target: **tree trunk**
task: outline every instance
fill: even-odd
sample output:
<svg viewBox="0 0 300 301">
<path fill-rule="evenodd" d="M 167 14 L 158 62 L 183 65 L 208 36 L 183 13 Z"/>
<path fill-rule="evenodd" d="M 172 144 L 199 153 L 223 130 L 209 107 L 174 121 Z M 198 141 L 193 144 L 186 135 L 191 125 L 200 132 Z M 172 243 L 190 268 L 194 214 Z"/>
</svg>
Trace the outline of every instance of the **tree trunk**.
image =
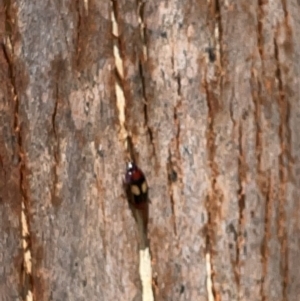
<svg viewBox="0 0 300 301">
<path fill-rule="evenodd" d="M 52 301 L 67 300 L 151 300 L 160 301 L 183 300 L 218 301 L 235 300 L 292 301 L 300 299 L 300 277 L 298 263 L 300 255 L 300 207 L 298 199 L 300 192 L 300 112 L 299 99 L 300 49 L 299 0 L 256 1 L 145 1 L 137 0 L 87 1 L 42 1 L 0 0 L 0 232 L 0 300 Z M 122 183 L 127 160 L 134 160 L 144 171 L 149 186 L 150 212 L 148 227 L 149 248 L 145 254 L 141 247 L 141 233 L 130 209 Z M 142 266 L 145 259 L 151 267 Z"/>
</svg>

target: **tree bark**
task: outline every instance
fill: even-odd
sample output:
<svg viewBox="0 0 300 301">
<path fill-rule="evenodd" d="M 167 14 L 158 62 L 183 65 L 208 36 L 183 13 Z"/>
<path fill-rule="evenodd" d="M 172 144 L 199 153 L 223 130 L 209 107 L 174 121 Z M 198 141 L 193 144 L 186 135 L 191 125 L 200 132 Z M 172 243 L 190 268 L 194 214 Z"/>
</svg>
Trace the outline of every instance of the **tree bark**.
<svg viewBox="0 0 300 301">
<path fill-rule="evenodd" d="M 148 233 L 152 273 L 152 288 L 155 301 L 182 300 L 218 301 L 235 300 L 293 301 L 300 299 L 300 276 L 297 262 L 300 255 L 299 190 L 300 109 L 299 102 L 300 47 L 299 0 L 249 1 L 144 1 L 138 0 L 33 2 L 0 0 L 0 232 L 0 294 L 3 300 L 148 300 L 140 278 L 139 255 L 139 231 L 128 205 L 122 182 L 126 160 L 135 160 L 144 172 L 149 186 L 150 210 Z"/>
</svg>

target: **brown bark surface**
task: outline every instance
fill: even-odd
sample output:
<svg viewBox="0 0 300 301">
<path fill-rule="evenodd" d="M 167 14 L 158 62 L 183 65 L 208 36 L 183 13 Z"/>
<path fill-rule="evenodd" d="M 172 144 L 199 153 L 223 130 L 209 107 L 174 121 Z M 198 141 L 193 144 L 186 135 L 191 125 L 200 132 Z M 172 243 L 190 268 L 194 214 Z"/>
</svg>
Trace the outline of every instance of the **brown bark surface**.
<svg viewBox="0 0 300 301">
<path fill-rule="evenodd" d="M 157 1 L 124 0 L 100 1 L 0 1 L 0 300 L 26 300 L 27 291 L 32 291 L 34 301 L 59 300 L 143 300 L 139 271 L 138 239 L 137 228 L 126 199 L 122 183 L 126 160 L 131 156 L 143 170 L 147 178 L 151 203 L 148 231 L 152 261 L 152 283 L 155 301 L 188 300 L 300 301 L 300 276 L 298 263 L 300 255 L 300 173 L 300 89 L 300 2 L 292 0 L 256 1 Z M 125 96 L 125 122 L 120 119 L 122 109 L 116 91 L 117 83 Z M 28 235 L 23 238 L 22 205 L 28 228 Z M 26 251 L 31 255 L 32 271 L 27 273 L 28 266 L 24 261 Z M 122 62 L 122 73 L 118 68 L 114 49 L 118 49 Z M 116 21 L 119 33 L 113 33 L 112 14 Z M 209 279 L 212 283 L 211 291 L 206 287 Z M 213 273 L 208 275 L 207 265 Z"/>
</svg>

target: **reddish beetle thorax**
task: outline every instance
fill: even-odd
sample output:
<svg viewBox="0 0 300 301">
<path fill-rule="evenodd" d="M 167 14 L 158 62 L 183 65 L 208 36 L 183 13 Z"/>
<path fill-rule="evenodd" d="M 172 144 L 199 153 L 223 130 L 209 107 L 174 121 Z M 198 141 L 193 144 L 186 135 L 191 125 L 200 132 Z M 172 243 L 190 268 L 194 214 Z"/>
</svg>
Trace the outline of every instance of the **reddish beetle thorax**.
<svg viewBox="0 0 300 301">
<path fill-rule="evenodd" d="M 144 177 L 144 176 L 141 170 L 133 163 L 129 163 L 127 169 L 126 173 L 125 178 L 126 183 L 129 184 L 134 181 L 138 181 L 140 179 Z"/>
<path fill-rule="evenodd" d="M 136 181 L 143 177 L 143 175 L 141 171 L 142 170 L 140 170 L 136 168 L 137 169 L 134 169 L 131 175 L 132 180 Z"/>
</svg>

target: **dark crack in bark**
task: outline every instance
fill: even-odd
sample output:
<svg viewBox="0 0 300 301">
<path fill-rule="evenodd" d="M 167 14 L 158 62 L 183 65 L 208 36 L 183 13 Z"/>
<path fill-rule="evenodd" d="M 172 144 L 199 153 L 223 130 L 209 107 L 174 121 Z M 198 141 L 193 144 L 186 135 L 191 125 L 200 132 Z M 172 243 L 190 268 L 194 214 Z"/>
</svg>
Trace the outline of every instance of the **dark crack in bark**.
<svg viewBox="0 0 300 301">
<path fill-rule="evenodd" d="M 146 127 L 149 138 L 152 147 L 153 153 L 153 155 L 156 159 L 156 153 L 154 139 L 153 133 L 151 128 L 149 125 L 148 106 L 149 103 L 146 94 L 146 85 L 145 81 L 144 74 L 143 66 L 141 61 L 139 61 L 139 72 L 141 80 L 142 88 L 142 92 L 144 103 L 144 113 L 145 127 Z"/>
<path fill-rule="evenodd" d="M 17 140 L 18 149 L 20 180 L 19 184 L 22 197 L 22 210 L 20 218 L 22 246 L 23 256 L 23 260 L 21 268 L 20 281 L 21 279 L 20 288 L 20 292 L 22 300 L 26 300 L 27 296 L 29 292 L 33 293 L 34 289 L 34 285 L 32 273 L 32 239 L 30 227 L 30 202 L 27 191 L 26 168 L 26 157 L 24 149 L 22 131 L 22 127 L 20 115 L 20 103 L 18 93 L 16 80 L 14 47 L 13 34 L 13 26 L 15 26 L 15 22 L 14 18 L 11 14 L 11 8 L 9 5 L 5 7 L 5 12 L 6 24 L 10 24 L 12 27 L 7 38 L 10 45 L 10 49 L 5 43 L 2 43 L 2 48 L 8 67 L 9 74 L 8 75 L 11 84 L 14 104 L 14 129 Z M 27 233 L 23 235 L 25 228 Z M 26 258 L 28 258 L 31 262 L 27 262 Z M 24 213 L 24 219 L 21 217 Z M 35 300 L 34 294 L 33 296 L 33 300 Z M 29 256 L 25 255 L 29 253 Z"/>
<path fill-rule="evenodd" d="M 173 184 L 177 179 L 177 174 L 175 170 L 173 165 L 172 158 L 171 150 L 169 148 L 169 156 L 167 164 L 168 185 L 169 191 L 170 200 L 172 213 L 173 229 L 175 236 L 177 236 L 177 232 L 176 217 L 175 203 L 173 189 Z M 175 174 L 176 176 L 176 177 L 174 176 Z"/>
<path fill-rule="evenodd" d="M 245 238 L 244 234 L 245 228 L 245 193 L 244 189 L 247 179 L 247 167 L 246 163 L 243 142 L 243 129 L 240 121 L 238 129 L 239 133 L 238 138 L 239 136 L 238 143 L 239 148 L 238 169 L 238 200 L 239 210 L 238 231 L 238 235 L 236 243 L 236 279 L 238 290 L 240 292 L 240 285 L 241 285 L 240 281 L 242 270 L 241 250 L 243 250 L 245 243 Z"/>
<path fill-rule="evenodd" d="M 146 89 L 145 72 L 144 63 L 147 59 L 146 33 L 144 21 L 144 8 L 145 4 L 144 1 L 138 0 L 137 1 L 137 12 L 139 20 L 140 33 L 140 37 L 142 42 L 142 49 L 143 53 L 142 58 L 143 59 L 139 58 L 139 72 L 141 80 L 142 89 L 142 93 L 144 102 L 144 116 L 145 124 L 151 145 L 152 147 L 153 155 L 156 159 L 156 154 L 155 143 L 154 139 L 153 132 L 149 124 L 148 107 L 149 103 L 149 99 L 147 98 Z"/>
<path fill-rule="evenodd" d="M 53 180 L 52 195 L 52 204 L 57 207 L 60 203 L 59 198 L 57 194 L 58 176 L 58 172 L 57 170 L 59 163 L 59 140 L 57 126 L 57 115 L 58 111 L 59 95 L 59 83 L 57 82 L 56 81 L 55 90 L 54 109 L 51 117 L 53 134 L 54 141 L 53 150 L 54 161 L 53 166 L 53 176 L 54 182 Z M 59 76 L 57 76 L 58 80 Z"/>
<path fill-rule="evenodd" d="M 264 52 L 264 44 L 263 31 L 263 27 L 264 9 L 263 11 L 264 0 L 258 0 L 257 7 L 257 14 L 258 18 L 257 25 L 257 38 L 258 50 L 260 55 L 261 61 L 263 64 Z"/>
<path fill-rule="evenodd" d="M 271 220 L 272 214 L 273 186 L 272 175 L 273 174 L 269 173 L 268 182 L 266 188 L 266 198 L 264 216 L 264 234 L 263 241 L 261 247 L 261 251 L 262 273 L 262 278 L 260 292 L 262 300 L 263 301 L 269 300 L 267 298 L 267 296 L 265 290 L 266 279 L 268 271 L 269 248 L 268 245 L 270 239 L 271 233 Z"/>
<path fill-rule="evenodd" d="M 78 69 L 79 64 L 80 64 L 81 46 L 80 44 L 82 27 L 82 22 L 83 22 L 81 5 L 82 1 L 78 0 L 76 0 L 76 8 L 78 17 L 77 24 L 76 32 L 77 34 L 77 39 L 76 44 L 77 42 L 76 53 L 76 66 Z"/>
<path fill-rule="evenodd" d="M 279 55 L 279 49 L 275 34 L 274 41 L 274 48 L 276 64 L 276 76 L 278 87 L 278 100 L 277 100 L 280 119 L 280 123 L 278 131 L 280 141 L 281 149 L 279 157 L 279 177 L 280 181 L 279 192 L 279 207 L 278 230 L 278 237 L 281 247 L 281 256 L 280 265 L 282 280 L 282 291 L 284 300 L 287 300 L 288 293 L 287 291 L 289 276 L 288 255 L 288 247 L 287 220 L 285 206 L 287 201 L 286 197 L 287 191 L 287 183 L 290 175 L 289 164 L 291 160 L 290 149 L 291 142 L 290 131 L 288 126 L 289 120 L 289 115 L 290 107 L 288 99 L 285 98 L 280 60 Z"/>
<path fill-rule="evenodd" d="M 215 142 L 216 138 L 216 134 L 214 130 L 214 124 L 215 116 L 217 112 L 218 108 L 218 100 L 214 96 L 210 89 L 210 87 L 205 73 L 205 78 L 204 87 L 206 95 L 207 105 L 208 110 L 207 123 L 207 131 L 206 135 L 207 139 L 207 145 L 208 163 L 211 173 L 210 178 L 211 184 L 211 188 L 210 192 L 207 197 L 206 202 L 206 209 L 208 213 L 208 219 L 206 233 L 206 250 L 210 253 L 211 263 L 211 268 L 212 274 L 211 278 L 212 284 L 212 292 L 215 299 L 219 295 L 216 289 L 214 280 L 216 275 L 216 272 L 214 268 L 213 260 L 215 252 L 214 251 L 214 246 L 216 243 L 216 232 L 217 220 L 219 213 L 219 203 L 222 202 L 223 196 L 217 185 L 217 178 L 219 174 L 218 166 L 215 160 L 216 152 L 216 146 Z"/>
</svg>

